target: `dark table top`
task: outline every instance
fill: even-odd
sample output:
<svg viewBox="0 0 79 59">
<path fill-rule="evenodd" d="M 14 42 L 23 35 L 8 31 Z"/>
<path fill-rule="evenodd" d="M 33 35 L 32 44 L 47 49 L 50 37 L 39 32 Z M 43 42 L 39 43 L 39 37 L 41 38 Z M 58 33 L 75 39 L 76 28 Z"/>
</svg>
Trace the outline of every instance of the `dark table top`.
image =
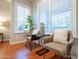
<svg viewBox="0 0 79 59">
<path fill-rule="evenodd" d="M 49 34 L 46 34 L 42 35 L 36 35 L 36 37 L 40 37 L 51 36 Z M 34 36 L 32 35 L 25 35 L 28 37 Z"/>
<path fill-rule="evenodd" d="M 37 35 L 35 36 L 40 37 L 51 36 L 49 34 L 44 34 L 46 35 Z"/>
<path fill-rule="evenodd" d="M 44 34 L 46 35 L 33 35 L 31 36 L 31 40 L 38 40 L 43 37 L 49 36 L 49 34 Z"/>
</svg>

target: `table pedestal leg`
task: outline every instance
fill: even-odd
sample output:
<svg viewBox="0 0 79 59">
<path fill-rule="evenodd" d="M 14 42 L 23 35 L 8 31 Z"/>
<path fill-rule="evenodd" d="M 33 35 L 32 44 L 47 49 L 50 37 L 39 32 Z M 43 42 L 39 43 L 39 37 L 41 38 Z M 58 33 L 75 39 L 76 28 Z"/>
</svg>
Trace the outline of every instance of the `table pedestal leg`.
<svg viewBox="0 0 79 59">
<path fill-rule="evenodd" d="M 45 59 L 45 55 L 44 53 L 43 59 Z"/>
</svg>

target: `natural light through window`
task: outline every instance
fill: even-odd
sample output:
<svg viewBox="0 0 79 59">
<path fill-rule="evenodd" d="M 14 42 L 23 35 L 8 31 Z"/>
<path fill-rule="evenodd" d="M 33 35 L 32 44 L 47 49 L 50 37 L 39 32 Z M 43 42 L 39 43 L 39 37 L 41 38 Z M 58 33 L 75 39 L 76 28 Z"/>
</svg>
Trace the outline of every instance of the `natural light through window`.
<svg viewBox="0 0 79 59">
<path fill-rule="evenodd" d="M 25 30 L 29 30 L 29 28 L 25 28 L 25 25 L 29 23 L 26 23 L 28 15 L 30 15 L 30 11 L 29 8 L 28 8 L 21 6 L 17 6 L 17 12 L 18 10 L 17 17 L 17 22 L 16 20 L 17 27 L 16 25 L 17 32 L 21 33 L 25 31 Z"/>
<path fill-rule="evenodd" d="M 40 3 L 39 8 L 40 6 L 39 10 L 40 16 L 39 14 L 40 18 L 40 23 L 44 23 L 45 29 L 45 33 L 49 32 L 48 31 L 47 27 L 48 29 L 48 13 L 49 15 L 48 10 L 48 2 L 44 0 Z"/>
<path fill-rule="evenodd" d="M 54 0 L 51 2 L 53 3 L 52 6 L 52 31 L 53 31 L 57 28 L 65 28 L 70 30 L 72 26 L 71 25 L 71 18 L 72 20 L 71 15 L 72 17 L 71 13 L 72 9 L 71 11 L 72 7 L 71 0 L 58 0 L 60 1 L 56 0 Z M 54 4 L 53 2 L 54 1 Z"/>
</svg>

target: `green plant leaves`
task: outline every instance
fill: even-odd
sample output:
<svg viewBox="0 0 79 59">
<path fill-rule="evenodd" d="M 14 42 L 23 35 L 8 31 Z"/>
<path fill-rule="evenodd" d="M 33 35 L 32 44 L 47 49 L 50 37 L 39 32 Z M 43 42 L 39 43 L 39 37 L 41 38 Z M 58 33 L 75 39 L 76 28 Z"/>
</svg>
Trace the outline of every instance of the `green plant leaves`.
<svg viewBox="0 0 79 59">
<path fill-rule="evenodd" d="M 32 16 L 28 16 L 26 19 L 25 24 L 25 28 L 26 30 L 29 26 L 29 30 L 33 30 L 34 29 L 33 26 L 33 20 Z"/>
</svg>

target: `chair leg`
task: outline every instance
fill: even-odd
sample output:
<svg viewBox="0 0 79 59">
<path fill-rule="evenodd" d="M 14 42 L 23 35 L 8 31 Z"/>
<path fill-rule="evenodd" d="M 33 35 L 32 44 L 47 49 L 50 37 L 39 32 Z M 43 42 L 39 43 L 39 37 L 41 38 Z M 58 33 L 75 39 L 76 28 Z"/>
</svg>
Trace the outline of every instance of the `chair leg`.
<svg viewBox="0 0 79 59">
<path fill-rule="evenodd" d="M 70 53 L 67 57 L 67 59 L 72 59 Z"/>
<path fill-rule="evenodd" d="M 30 48 L 32 52 L 32 41 L 30 41 Z"/>
<path fill-rule="evenodd" d="M 45 59 L 45 53 L 43 58 L 44 59 Z"/>
<path fill-rule="evenodd" d="M 55 59 L 56 59 L 56 52 L 55 54 Z"/>
<path fill-rule="evenodd" d="M 26 46 L 28 46 L 28 42 L 29 42 L 27 38 Z"/>
<path fill-rule="evenodd" d="M 72 59 L 71 56 L 71 55 L 70 53 L 68 58 L 71 59 Z"/>
</svg>

